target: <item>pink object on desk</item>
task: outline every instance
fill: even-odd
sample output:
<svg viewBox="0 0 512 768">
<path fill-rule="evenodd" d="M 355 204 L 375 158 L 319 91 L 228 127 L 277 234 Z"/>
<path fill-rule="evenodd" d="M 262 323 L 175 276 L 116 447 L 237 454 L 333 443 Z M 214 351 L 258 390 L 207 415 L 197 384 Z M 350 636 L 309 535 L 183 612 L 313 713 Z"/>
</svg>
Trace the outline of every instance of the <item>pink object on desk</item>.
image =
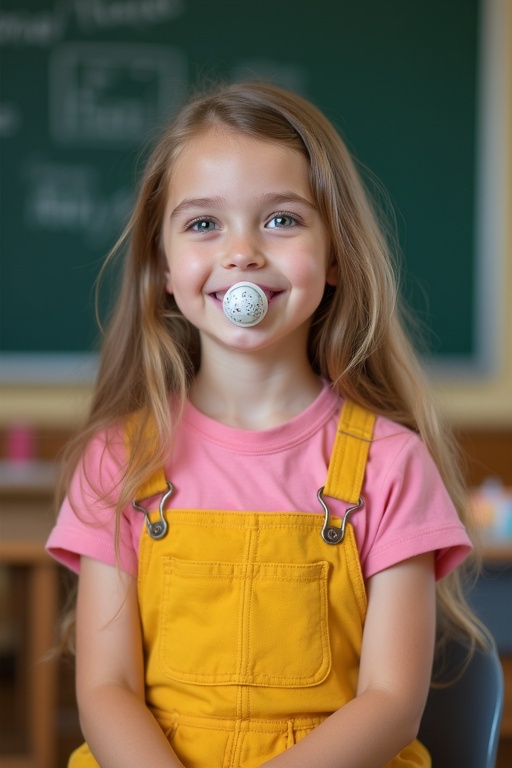
<svg viewBox="0 0 512 768">
<path fill-rule="evenodd" d="M 35 431 L 33 427 L 27 424 L 18 423 L 11 425 L 8 429 L 6 439 L 6 454 L 8 461 L 16 463 L 22 463 L 34 461 L 36 450 L 36 442 Z"/>
</svg>

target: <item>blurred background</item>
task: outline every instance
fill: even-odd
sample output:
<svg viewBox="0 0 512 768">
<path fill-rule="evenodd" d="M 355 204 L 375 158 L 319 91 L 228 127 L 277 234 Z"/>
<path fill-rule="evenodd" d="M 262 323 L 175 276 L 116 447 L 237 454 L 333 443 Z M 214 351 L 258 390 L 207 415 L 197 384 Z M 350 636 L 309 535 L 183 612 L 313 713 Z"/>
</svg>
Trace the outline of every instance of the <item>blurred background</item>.
<svg viewBox="0 0 512 768">
<path fill-rule="evenodd" d="M 42 547 L 54 515 L 52 504 L 55 457 L 88 408 L 100 337 L 95 317 L 94 286 L 102 261 L 126 223 L 148 145 L 191 90 L 216 81 L 266 79 L 298 91 L 318 105 L 337 127 L 357 160 L 370 191 L 392 212 L 402 257 L 402 288 L 424 331 L 421 346 L 441 408 L 453 424 L 465 453 L 485 543 L 485 569 L 472 598 L 497 639 L 507 680 L 507 698 L 498 765 L 512 765 L 512 257 L 511 195 L 512 187 L 512 5 L 506 0 L 320 0 L 281 6 L 274 1 L 198 0 L 2 0 L 0 15 L 0 767 L 64 768 L 69 750 L 80 743 L 70 661 L 40 661 L 52 645 L 66 587 L 66 574 L 46 557 Z M 100 293 L 100 314 L 105 318 L 117 278 L 111 274 Z"/>
</svg>

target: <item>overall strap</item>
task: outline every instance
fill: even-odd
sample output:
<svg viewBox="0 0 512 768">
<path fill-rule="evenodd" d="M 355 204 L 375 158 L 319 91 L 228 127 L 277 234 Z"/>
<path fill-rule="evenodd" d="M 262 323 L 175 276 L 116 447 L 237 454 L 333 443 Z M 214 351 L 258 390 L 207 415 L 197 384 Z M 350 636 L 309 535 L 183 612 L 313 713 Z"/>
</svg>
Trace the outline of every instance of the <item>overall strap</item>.
<svg viewBox="0 0 512 768">
<path fill-rule="evenodd" d="M 159 468 L 143 485 L 139 487 L 137 494 L 137 500 L 140 501 L 164 493 L 168 490 L 168 483 L 167 483 L 163 468 Z"/>
<path fill-rule="evenodd" d="M 376 415 L 348 399 L 344 404 L 340 415 L 337 434 L 328 470 L 327 479 L 323 490 L 324 494 L 352 504 L 357 504 L 360 497 L 369 449 L 372 439 Z"/>
</svg>

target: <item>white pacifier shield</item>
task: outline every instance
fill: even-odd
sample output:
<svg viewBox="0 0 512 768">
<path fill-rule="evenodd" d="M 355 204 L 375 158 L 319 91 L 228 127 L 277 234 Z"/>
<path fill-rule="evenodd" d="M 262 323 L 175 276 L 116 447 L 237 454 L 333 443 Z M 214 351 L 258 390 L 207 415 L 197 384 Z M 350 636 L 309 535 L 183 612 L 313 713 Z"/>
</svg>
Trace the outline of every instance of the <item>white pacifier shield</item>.
<svg viewBox="0 0 512 768">
<path fill-rule="evenodd" d="M 223 309 L 224 313 L 229 320 L 236 325 L 247 327 L 253 326 L 262 321 L 268 310 L 268 300 L 263 290 L 258 286 L 250 282 L 240 282 L 233 285 L 226 293 L 223 300 Z"/>
</svg>

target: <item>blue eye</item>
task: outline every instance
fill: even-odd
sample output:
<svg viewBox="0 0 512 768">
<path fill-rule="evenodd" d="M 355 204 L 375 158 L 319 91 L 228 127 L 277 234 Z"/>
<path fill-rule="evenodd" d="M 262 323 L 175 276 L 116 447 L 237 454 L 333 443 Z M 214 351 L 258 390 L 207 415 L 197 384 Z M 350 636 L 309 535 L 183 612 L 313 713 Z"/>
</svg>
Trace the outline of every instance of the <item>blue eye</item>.
<svg viewBox="0 0 512 768">
<path fill-rule="evenodd" d="M 201 232 L 208 233 L 215 230 L 217 228 L 217 224 L 213 221 L 209 219 L 197 219 L 187 226 L 187 229 L 197 232 Z"/>
<path fill-rule="evenodd" d="M 266 226 L 270 228 L 284 228 L 293 226 L 298 223 L 296 218 L 290 215 L 286 214 L 275 214 L 269 221 Z"/>
</svg>

